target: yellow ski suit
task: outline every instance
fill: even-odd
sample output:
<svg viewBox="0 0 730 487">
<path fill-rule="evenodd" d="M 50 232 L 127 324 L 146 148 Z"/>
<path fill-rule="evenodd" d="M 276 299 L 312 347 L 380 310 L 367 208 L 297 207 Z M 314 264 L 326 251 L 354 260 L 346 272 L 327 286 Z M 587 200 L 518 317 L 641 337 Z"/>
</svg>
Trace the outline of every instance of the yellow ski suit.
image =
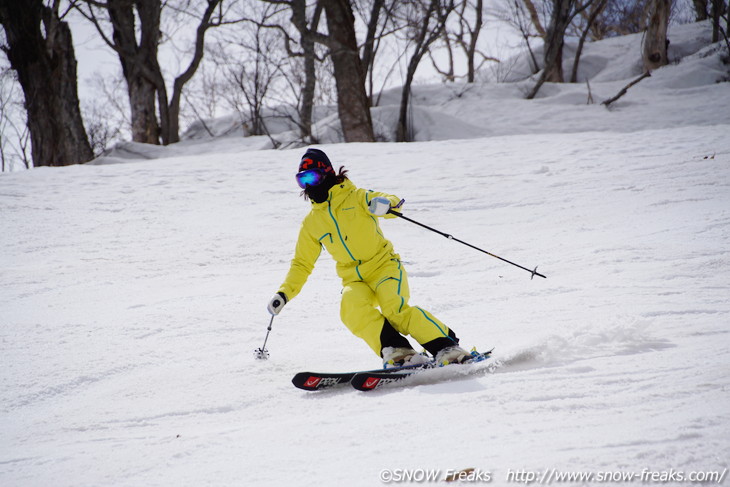
<svg viewBox="0 0 730 487">
<path fill-rule="evenodd" d="M 455 336 L 448 327 L 422 308 L 408 306 L 409 290 L 406 272 L 390 241 L 382 234 L 378 220 L 367 208 L 374 197 L 386 197 L 394 207 L 400 200 L 395 196 L 357 188 L 349 179 L 330 189 L 327 201 L 320 203 L 312 203 L 312 209 L 302 222 L 291 266 L 285 279 L 279 290 L 290 300 L 300 292 L 312 271 L 323 246 L 336 261 L 337 272 L 342 281 L 341 319 L 353 334 L 365 340 L 374 352 L 380 356 L 382 347 L 381 340 L 385 318 L 397 332 L 403 335 L 409 335 L 421 344 L 444 338 L 452 340 Z M 385 218 L 396 218 L 390 214 Z"/>
</svg>

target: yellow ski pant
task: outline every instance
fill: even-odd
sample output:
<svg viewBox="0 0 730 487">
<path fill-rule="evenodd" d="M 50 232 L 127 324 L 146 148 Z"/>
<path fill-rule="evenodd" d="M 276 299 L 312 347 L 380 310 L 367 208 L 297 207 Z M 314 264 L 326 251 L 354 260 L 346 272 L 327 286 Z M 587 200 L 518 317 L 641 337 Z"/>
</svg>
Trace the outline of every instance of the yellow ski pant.
<svg viewBox="0 0 730 487">
<path fill-rule="evenodd" d="M 364 340 L 379 357 L 382 347 L 380 338 L 385 318 L 396 331 L 403 335 L 409 335 L 419 343 L 423 344 L 438 338 L 449 336 L 449 328 L 427 311 L 419 307 L 409 305 L 409 288 L 406 272 L 399 259 L 393 257 L 361 280 L 344 283 L 341 305 L 341 319 L 354 335 Z"/>
</svg>

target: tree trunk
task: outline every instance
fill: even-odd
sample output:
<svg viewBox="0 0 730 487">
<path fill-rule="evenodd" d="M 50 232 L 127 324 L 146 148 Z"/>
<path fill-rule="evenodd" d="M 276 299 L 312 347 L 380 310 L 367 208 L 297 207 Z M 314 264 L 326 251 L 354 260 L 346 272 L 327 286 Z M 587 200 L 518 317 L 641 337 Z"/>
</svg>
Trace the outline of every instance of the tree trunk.
<svg viewBox="0 0 730 487">
<path fill-rule="evenodd" d="M 544 65 L 544 81 L 562 83 L 564 79 L 562 63 L 565 32 L 572 18 L 571 13 L 575 4 L 575 0 L 553 0 L 553 11 L 550 24 L 546 33 L 545 40 Z"/>
<path fill-rule="evenodd" d="M 414 76 L 426 47 L 426 38 L 431 17 L 435 10 L 435 4 L 440 0 L 430 0 L 428 8 L 423 14 L 423 18 L 417 20 L 420 24 L 418 27 L 418 34 L 415 40 L 415 46 L 413 54 L 407 66 L 406 77 L 402 90 L 396 134 L 396 142 L 410 142 L 410 135 L 408 129 L 408 108 L 410 99 L 411 87 Z"/>
<path fill-rule="evenodd" d="M 712 43 L 720 41 L 720 32 L 721 28 L 720 23 L 722 16 L 723 12 L 725 8 L 724 0 L 711 0 L 711 9 L 713 29 L 712 38 Z"/>
<path fill-rule="evenodd" d="M 695 11 L 695 20 L 699 22 L 699 21 L 703 21 L 708 18 L 707 9 L 707 0 L 693 0 L 693 4 Z"/>
<path fill-rule="evenodd" d="M 370 17 L 367 28 L 366 39 L 363 48 L 362 61 L 363 70 L 366 74 L 370 68 L 371 69 L 374 59 L 375 52 L 374 51 L 376 33 L 379 19 L 385 0 L 372 0 L 373 2 L 370 14 Z"/>
<path fill-rule="evenodd" d="M 160 132 L 160 128 L 157 120 L 156 109 L 156 90 L 155 85 L 151 82 L 134 67 L 125 70 L 130 107 L 131 119 L 132 140 L 136 142 L 152 144 L 159 144 Z"/>
<path fill-rule="evenodd" d="M 410 141 L 408 130 L 408 106 L 410 98 L 411 86 L 415 73 L 422 58 L 428 50 L 431 44 L 442 35 L 445 26 L 446 18 L 454 7 L 453 2 L 442 11 L 441 8 L 440 0 L 429 0 L 428 6 L 421 19 L 417 19 L 418 34 L 415 40 L 415 47 L 407 68 L 406 79 L 402 92 L 396 135 L 396 142 L 405 142 Z M 432 28 L 430 21 L 432 17 L 436 17 L 436 23 Z"/>
<path fill-rule="evenodd" d="M 374 136 L 369 102 L 365 88 L 365 77 L 358 51 L 354 23 L 354 17 L 351 6 L 348 0 L 321 0 L 326 13 L 332 62 L 333 62 L 338 99 L 338 110 L 345 142 L 374 142 Z"/>
<path fill-rule="evenodd" d="M 302 88 L 301 101 L 299 112 L 299 119 L 300 135 L 304 141 L 312 141 L 312 130 L 315 92 L 316 88 L 316 68 L 315 43 L 309 38 L 301 37 L 301 43 L 304 54 L 304 79 Z"/>
<path fill-rule="evenodd" d="M 204 56 L 204 48 L 205 34 L 211 25 L 210 21 L 214 11 L 222 0 L 207 0 L 208 4 L 198 25 L 196 31 L 195 45 L 191 61 L 186 70 L 175 79 L 173 83 L 173 92 L 169 103 L 167 115 L 167 138 L 163 139 L 164 145 L 179 142 L 179 121 L 180 105 L 182 94 L 184 87 L 192 78 L 197 70 Z M 156 4 L 160 0 L 154 0 Z M 159 20 L 158 22 L 158 33 L 159 31 Z"/>
<path fill-rule="evenodd" d="M 290 4 L 292 11 L 292 22 L 300 34 L 300 43 L 303 54 L 304 75 L 299 112 L 299 125 L 301 138 L 307 142 L 313 142 L 312 135 L 312 129 L 315 92 L 316 88 L 316 59 L 315 42 L 313 33 L 317 31 L 321 16 L 322 8 L 320 3 L 316 4 L 311 24 L 307 21 L 305 0 L 293 0 Z"/>
<path fill-rule="evenodd" d="M 413 57 L 408 65 L 406 80 L 402 89 L 399 113 L 399 117 L 397 125 L 396 138 L 396 142 L 409 142 L 411 138 L 408 129 L 408 110 L 411 90 L 411 86 L 416 69 L 419 62 Z"/>
<path fill-rule="evenodd" d="M 651 15 L 644 39 L 643 54 L 643 60 L 645 68 L 650 71 L 665 65 L 668 63 L 667 52 L 667 33 L 669 18 L 671 7 L 671 0 L 652 0 L 650 11 Z"/>
<path fill-rule="evenodd" d="M 57 11 L 43 5 L 41 0 L 0 0 L 0 22 L 4 28 L 8 46 L 5 50 L 12 68 L 17 72 L 20 84 L 24 92 L 28 126 L 31 136 L 32 155 L 35 166 L 59 166 L 85 162 L 92 159 L 93 155 L 83 123 L 78 101 L 76 62 L 71 32 L 66 22 L 61 21 Z"/>
<path fill-rule="evenodd" d="M 546 33 L 540 21 L 538 13 L 536 8 L 532 0 L 523 0 L 524 3 L 530 15 L 531 20 L 537 31 L 540 36 L 545 37 Z"/>
<path fill-rule="evenodd" d="M 480 34 L 483 24 L 483 0 L 477 0 L 475 8 L 475 17 L 476 17 L 474 30 L 471 34 L 470 41 L 467 52 L 467 59 L 468 73 L 467 82 L 472 84 L 475 80 L 475 58 L 478 38 Z"/>
<path fill-rule="evenodd" d="M 576 83 L 579 64 L 580 59 L 586 38 L 598 16 L 608 4 L 608 0 L 598 0 L 598 3 L 594 4 L 593 8 L 592 8 L 587 20 L 587 24 L 581 35 L 578 46 L 576 50 L 570 81 L 572 83 Z"/>
<path fill-rule="evenodd" d="M 113 39 L 120 60 L 128 91 L 131 115 L 133 141 L 152 144 L 159 144 L 160 130 L 156 114 L 156 106 L 157 86 L 150 74 L 155 70 L 150 64 L 152 60 L 156 60 L 160 34 L 160 25 L 161 7 L 160 0 L 143 0 L 134 3 L 130 0 L 109 0 L 107 4 L 110 19 L 113 26 Z M 134 8 L 135 4 L 139 10 L 141 34 L 138 42 L 136 33 Z"/>
</svg>

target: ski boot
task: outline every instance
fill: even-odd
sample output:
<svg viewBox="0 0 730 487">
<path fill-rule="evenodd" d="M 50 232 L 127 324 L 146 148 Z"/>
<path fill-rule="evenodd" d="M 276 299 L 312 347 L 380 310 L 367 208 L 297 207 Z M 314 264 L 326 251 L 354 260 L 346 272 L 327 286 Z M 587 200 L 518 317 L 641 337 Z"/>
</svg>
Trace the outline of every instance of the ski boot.
<svg viewBox="0 0 730 487">
<path fill-rule="evenodd" d="M 437 353 L 434 362 L 439 365 L 446 365 L 455 363 L 460 364 L 469 361 L 473 357 L 471 353 L 458 346 L 451 346 L 444 348 Z"/>
<path fill-rule="evenodd" d="M 383 368 L 385 369 L 406 366 L 410 366 L 424 364 L 430 362 L 430 360 L 427 356 L 418 353 L 411 348 L 401 347 L 386 347 L 382 349 L 381 354 L 383 358 Z"/>
</svg>

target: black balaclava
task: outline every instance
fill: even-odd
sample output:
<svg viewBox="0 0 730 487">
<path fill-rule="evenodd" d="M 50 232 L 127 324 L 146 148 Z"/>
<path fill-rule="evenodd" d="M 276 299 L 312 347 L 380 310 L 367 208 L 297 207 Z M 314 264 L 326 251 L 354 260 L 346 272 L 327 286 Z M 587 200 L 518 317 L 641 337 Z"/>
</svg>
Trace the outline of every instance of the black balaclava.
<svg viewBox="0 0 730 487">
<path fill-rule="evenodd" d="M 337 182 L 336 174 L 328 157 L 324 152 L 318 149 L 311 148 L 306 151 L 301 160 L 299 167 L 299 172 L 311 169 L 319 169 L 323 171 L 325 175 L 325 179 L 317 186 L 307 186 L 304 191 L 307 196 L 315 203 L 322 203 L 328 200 L 329 191 Z"/>
<path fill-rule="evenodd" d="M 329 195 L 329 191 L 337 182 L 334 176 L 327 175 L 324 181 L 320 184 L 316 186 L 308 186 L 304 191 L 307 196 L 315 203 L 322 203 L 327 201 Z"/>
</svg>

